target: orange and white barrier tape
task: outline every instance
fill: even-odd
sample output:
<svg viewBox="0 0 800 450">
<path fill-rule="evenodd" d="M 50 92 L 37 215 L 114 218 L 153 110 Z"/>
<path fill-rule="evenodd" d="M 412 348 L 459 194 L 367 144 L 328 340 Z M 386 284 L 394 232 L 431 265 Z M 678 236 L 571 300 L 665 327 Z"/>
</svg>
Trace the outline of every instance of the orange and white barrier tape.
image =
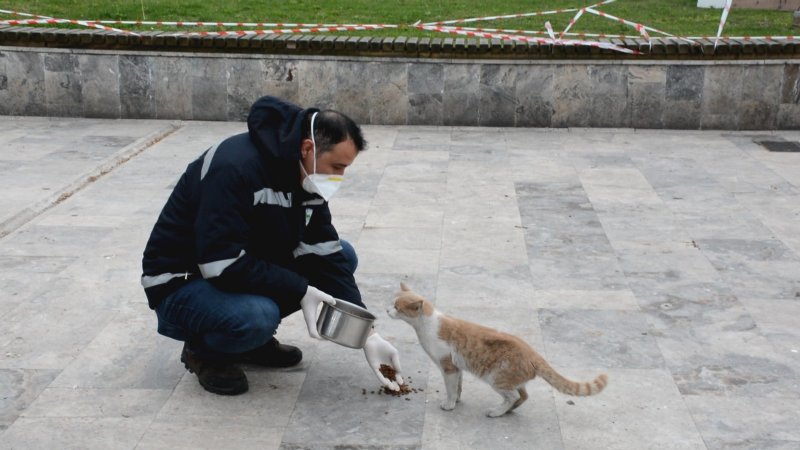
<svg viewBox="0 0 800 450">
<path fill-rule="evenodd" d="M 587 7 L 592 7 L 592 8 L 605 5 L 616 2 L 618 0 L 606 0 L 589 6 Z"/>
<path fill-rule="evenodd" d="M 334 31 L 347 31 L 378 30 L 384 27 L 380 25 L 340 25 L 342 26 L 305 28 L 280 28 L 264 30 L 243 30 L 221 31 L 178 31 L 171 34 L 174 36 L 258 36 L 266 34 L 286 34 L 309 33 L 324 33 Z"/>
<path fill-rule="evenodd" d="M 106 20 L 90 21 L 52 18 L 47 16 L 42 16 L 15 11 L 0 10 L 0 13 L 30 17 L 35 18 L 19 20 L 15 19 L 5 20 L 0 20 L 0 24 L 15 25 L 69 24 L 80 25 L 139 36 L 138 34 L 127 30 L 122 30 L 102 25 L 106 24 L 133 25 L 154 25 L 188 27 L 214 26 L 219 27 L 291 27 L 281 29 L 267 30 L 237 31 L 221 31 L 215 32 L 207 31 L 175 34 L 183 34 L 207 36 L 246 35 L 303 33 L 315 33 L 322 32 L 372 30 L 387 28 L 396 28 L 398 25 L 384 24 L 320 24 L 298 23 L 226 22 L 207 22 L 197 21 L 193 22 L 177 21 L 136 21 Z"/>
<path fill-rule="evenodd" d="M 583 14 L 586 10 L 586 7 L 583 8 L 579 9 L 575 16 L 570 20 L 568 24 L 565 28 L 560 34 L 561 38 L 568 33 L 571 28 L 578 20 Z M 588 6 L 592 8 L 616 2 L 616 0 L 608 0 L 595 4 Z"/>
<path fill-rule="evenodd" d="M 472 37 L 481 37 L 491 39 L 510 40 L 524 42 L 533 42 L 541 44 L 547 44 L 576 45 L 607 49 L 629 54 L 640 54 L 640 52 L 606 42 L 578 40 L 554 40 L 550 38 L 538 38 L 512 34 L 483 33 L 479 32 L 460 30 L 454 28 L 440 27 L 428 25 L 417 25 L 418 29 L 461 35 Z"/>
<path fill-rule="evenodd" d="M 489 28 L 460 27 L 440 27 L 444 29 L 452 29 L 456 30 L 492 33 L 511 34 L 546 35 L 549 35 L 548 31 L 536 30 L 507 29 Z M 574 36 L 581 39 L 588 38 L 607 38 L 628 39 L 632 37 L 629 35 L 619 35 L 600 33 L 568 32 L 562 32 L 559 36 Z"/>
<path fill-rule="evenodd" d="M 714 44 L 714 48 L 716 49 L 719 40 L 722 33 L 723 28 L 725 24 L 732 4 L 732 0 L 726 0 L 721 17 L 719 25 L 718 30 Z"/>
<path fill-rule="evenodd" d="M 459 19 L 421 23 L 419 22 L 413 25 L 424 25 L 428 26 L 445 25 L 449 25 L 459 23 L 466 23 L 482 21 L 487 21 L 505 19 L 512 19 L 537 16 L 549 15 L 580 11 L 575 8 L 567 8 L 548 11 L 543 11 L 505 15 L 479 17 L 463 19 Z M 590 6 L 593 7 L 600 6 L 616 2 L 618 0 L 605 0 Z"/>
<path fill-rule="evenodd" d="M 514 14 L 508 15 L 490 16 L 462 19 L 449 20 L 423 23 L 418 25 L 429 26 L 447 25 L 459 23 L 466 23 L 482 21 L 486 21 L 504 19 L 510 19 L 527 17 L 549 15 L 558 14 L 566 12 L 574 12 L 578 10 L 574 8 L 567 9 L 561 9 L 549 11 L 543 11 L 527 13 Z"/>
<path fill-rule="evenodd" d="M 4 10 L 0 9 L 0 13 L 5 14 L 16 16 L 31 17 L 39 19 L 52 19 L 52 17 L 33 14 L 18 11 L 8 10 Z"/>
<path fill-rule="evenodd" d="M 788 35 L 784 36 L 721 36 L 720 38 L 724 40 L 734 39 L 747 41 L 754 40 L 761 40 L 784 41 L 793 41 L 800 38 L 800 36 Z M 701 37 L 691 37 L 691 39 L 710 39 L 706 36 Z"/>
<path fill-rule="evenodd" d="M 0 20 L 0 24 L 13 25 L 31 25 L 54 24 L 75 24 L 95 27 L 107 30 L 128 33 L 133 33 L 127 30 L 121 30 L 101 25 L 102 23 L 133 24 L 143 25 L 152 24 L 170 26 L 190 26 L 194 27 L 209 26 L 216 26 L 220 27 L 229 26 L 254 26 L 258 25 L 262 27 L 279 26 L 292 27 L 292 29 L 300 29 L 300 27 L 308 27 L 312 32 L 327 31 L 339 31 L 370 30 L 386 28 L 394 28 L 398 25 L 378 24 L 330 24 L 276 23 L 272 24 L 266 23 L 254 23 L 250 24 L 246 23 L 220 22 L 153 22 L 131 21 L 85 21 L 66 19 L 59 19 L 49 18 L 46 19 Z"/>
<path fill-rule="evenodd" d="M 550 34 L 545 30 L 531 30 L 513 29 L 491 28 L 469 27 L 445 27 L 439 28 L 465 31 L 469 31 L 481 33 L 511 34 L 523 34 L 540 36 Z M 585 38 L 596 38 L 607 39 L 614 38 L 623 40 L 632 38 L 632 35 L 619 35 L 600 33 L 566 32 L 568 33 L 561 33 L 565 36 L 573 36 L 582 40 Z M 754 40 L 792 41 L 800 37 L 792 35 L 780 36 L 772 36 L 766 35 L 764 36 L 722 36 L 721 39 L 734 39 L 747 41 Z M 710 40 L 710 36 L 679 36 L 667 35 L 667 37 L 684 40 L 691 42 L 702 39 Z"/>
<path fill-rule="evenodd" d="M 647 32 L 648 27 L 641 24 L 629 21 L 594 9 L 590 7 L 585 8 L 585 10 L 590 13 L 616 21 L 633 27 L 646 39 L 650 40 L 650 36 Z M 652 31 L 662 33 L 667 34 L 659 31 L 659 30 L 651 29 Z"/>
<path fill-rule="evenodd" d="M 383 24 L 335 24 L 313 23 L 288 23 L 276 22 L 272 23 L 266 22 L 223 22 L 183 21 L 141 21 L 102 20 L 93 22 L 104 24 L 129 25 L 147 25 L 164 26 L 187 27 L 229 27 L 252 28 L 268 28 L 272 27 L 285 28 L 312 28 L 335 27 L 373 27 L 369 29 L 386 28 L 397 28 L 399 25 Z"/>
<path fill-rule="evenodd" d="M 571 28 L 583 14 L 585 12 L 585 8 L 581 8 L 576 14 L 569 22 L 567 26 L 565 28 L 560 34 L 561 38 L 562 37 L 568 33 Z"/>
<path fill-rule="evenodd" d="M 0 13 L 25 16 L 30 17 L 35 17 L 35 19 L 15 20 L 6 20 L 0 21 L 0 24 L 15 25 L 31 25 L 54 24 L 71 24 L 121 33 L 139 36 L 139 34 L 131 31 L 118 29 L 100 24 L 94 21 L 90 21 L 66 19 L 54 18 L 45 16 L 41 16 L 13 11 L 4 10 L 0 10 Z"/>
<path fill-rule="evenodd" d="M 344 25 L 342 26 L 303 28 L 269 29 L 247 30 L 219 31 L 176 32 L 172 35 L 204 36 L 239 36 L 256 35 L 281 34 L 316 33 L 342 31 L 355 31 L 380 29 L 384 27 L 380 25 Z"/>
<path fill-rule="evenodd" d="M 553 41 L 557 41 L 557 39 L 554 33 L 554 31 L 550 22 L 546 20 L 545 25 L 545 26 L 547 33 Z"/>
</svg>

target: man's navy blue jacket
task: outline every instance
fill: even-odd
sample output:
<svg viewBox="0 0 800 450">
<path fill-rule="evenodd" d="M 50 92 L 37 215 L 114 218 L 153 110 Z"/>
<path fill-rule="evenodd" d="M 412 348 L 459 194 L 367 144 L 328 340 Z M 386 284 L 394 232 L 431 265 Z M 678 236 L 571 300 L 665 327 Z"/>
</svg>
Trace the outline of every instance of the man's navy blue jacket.
<svg viewBox="0 0 800 450">
<path fill-rule="evenodd" d="M 142 282 L 150 307 L 154 309 L 169 295 L 193 279 L 202 276 L 220 290 L 260 295 L 273 299 L 279 306 L 283 317 L 300 309 L 299 303 L 309 284 L 335 297 L 363 306 L 360 294 L 341 248 L 338 235 L 332 223 L 328 204 L 319 196 L 305 192 L 300 185 L 300 151 L 303 121 L 314 109 L 305 109 L 273 97 L 262 97 L 252 106 L 248 119 L 248 132 L 233 136 L 210 148 L 188 166 L 171 194 L 154 227 L 144 252 Z"/>
</svg>

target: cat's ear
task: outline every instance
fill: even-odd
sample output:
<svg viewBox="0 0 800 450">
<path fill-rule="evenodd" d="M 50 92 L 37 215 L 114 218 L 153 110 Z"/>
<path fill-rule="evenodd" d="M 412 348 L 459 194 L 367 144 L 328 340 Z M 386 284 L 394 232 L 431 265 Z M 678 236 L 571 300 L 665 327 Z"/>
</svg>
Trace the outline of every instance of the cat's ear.
<svg viewBox="0 0 800 450">
<path fill-rule="evenodd" d="M 423 300 L 419 299 L 410 304 L 410 309 L 415 312 L 422 312 L 423 310 Z"/>
<path fill-rule="evenodd" d="M 411 289 L 403 282 L 401 282 L 400 285 L 401 291 L 411 291 Z"/>
</svg>

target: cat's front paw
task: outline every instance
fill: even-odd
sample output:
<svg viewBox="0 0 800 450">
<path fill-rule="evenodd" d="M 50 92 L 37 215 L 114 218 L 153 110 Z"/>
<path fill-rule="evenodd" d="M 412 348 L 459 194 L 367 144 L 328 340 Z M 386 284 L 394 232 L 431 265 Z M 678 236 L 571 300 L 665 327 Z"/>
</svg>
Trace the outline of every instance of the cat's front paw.
<svg viewBox="0 0 800 450">
<path fill-rule="evenodd" d="M 454 409 L 456 405 L 456 401 L 452 401 L 448 400 L 449 401 L 445 401 L 440 404 L 441 409 L 445 410 L 446 411 L 450 411 Z"/>
</svg>

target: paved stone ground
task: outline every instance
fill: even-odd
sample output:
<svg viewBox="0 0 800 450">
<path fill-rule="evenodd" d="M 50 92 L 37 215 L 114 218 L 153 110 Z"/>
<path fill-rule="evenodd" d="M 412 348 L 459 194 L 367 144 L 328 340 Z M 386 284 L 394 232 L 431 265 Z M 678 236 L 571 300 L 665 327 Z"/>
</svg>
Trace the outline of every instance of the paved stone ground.
<svg viewBox="0 0 800 450">
<path fill-rule="evenodd" d="M 279 331 L 280 340 L 302 346 L 307 359 L 293 371 L 246 368 L 252 387 L 246 395 L 231 398 L 208 395 L 178 361 L 181 344 L 155 334 L 155 319 L 138 284 L 141 252 L 154 220 L 184 165 L 217 140 L 245 129 L 242 123 L 78 120 L 4 117 L 0 122 L 0 376 L 0 448 L 174 449 L 187 448 L 588 449 L 712 449 L 745 448 L 794 449 L 800 447 L 800 333 L 795 321 L 800 312 L 800 154 L 769 153 L 752 141 L 767 132 L 738 133 L 585 129 L 554 130 L 415 127 L 364 127 L 372 148 L 357 159 L 332 207 L 342 236 L 355 244 L 361 260 L 357 278 L 381 330 L 401 351 L 404 372 L 418 392 L 401 399 L 377 394 L 378 386 L 359 351 L 309 339 L 298 314 L 287 319 Z M 443 384 L 406 324 L 389 319 L 383 311 L 403 279 L 444 311 L 518 334 L 531 343 L 568 377 L 587 380 L 603 370 L 611 379 L 606 391 L 592 398 L 572 398 L 556 392 L 540 379 L 529 383 L 531 399 L 514 413 L 498 419 L 485 418 L 484 411 L 500 400 L 482 381 L 466 376 L 462 403 L 452 412 L 442 412 Z M 799 132 L 780 132 L 772 136 L 798 141 Z"/>
</svg>

